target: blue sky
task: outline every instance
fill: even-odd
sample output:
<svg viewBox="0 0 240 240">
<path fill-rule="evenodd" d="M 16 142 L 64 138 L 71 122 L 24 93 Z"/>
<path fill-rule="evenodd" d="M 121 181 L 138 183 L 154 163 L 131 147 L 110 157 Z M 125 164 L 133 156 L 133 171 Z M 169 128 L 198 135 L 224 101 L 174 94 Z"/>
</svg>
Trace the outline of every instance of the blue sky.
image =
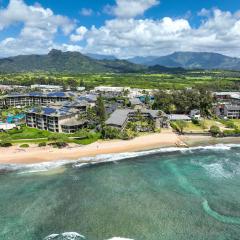
<svg viewBox="0 0 240 240">
<path fill-rule="evenodd" d="M 238 56 L 240 52 L 240 0 L 158 0 L 37 0 L 0 0 L 0 58 L 19 54 L 46 53 L 52 48 L 56 48 L 64 50 L 87 52 L 116 55 L 121 58 L 152 55 L 160 56 L 177 51 L 198 51 L 217 52 L 232 56 Z"/>
</svg>

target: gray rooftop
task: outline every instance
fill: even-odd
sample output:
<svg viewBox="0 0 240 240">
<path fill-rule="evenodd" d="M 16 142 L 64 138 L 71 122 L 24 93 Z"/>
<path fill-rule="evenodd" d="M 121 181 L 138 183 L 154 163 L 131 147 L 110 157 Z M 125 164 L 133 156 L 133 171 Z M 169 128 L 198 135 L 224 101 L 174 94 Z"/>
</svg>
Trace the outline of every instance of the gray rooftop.
<svg viewBox="0 0 240 240">
<path fill-rule="evenodd" d="M 181 114 L 172 114 L 168 115 L 169 119 L 169 120 L 175 121 L 180 120 L 186 120 L 187 121 L 192 119 L 187 115 Z"/>
<path fill-rule="evenodd" d="M 56 117 L 66 116 L 70 116 L 79 112 L 77 109 L 62 107 L 36 107 L 38 108 L 33 108 L 26 113 L 33 113 L 41 115 Z"/>
<path fill-rule="evenodd" d="M 128 109 L 118 109 L 116 110 L 112 113 L 110 117 L 106 122 L 107 125 L 110 125 L 123 126 L 128 117 L 128 115 L 130 112 L 134 112 L 134 110 Z"/>
<path fill-rule="evenodd" d="M 225 108 L 228 110 L 232 110 L 239 111 L 240 109 L 240 105 L 225 105 Z"/>
<path fill-rule="evenodd" d="M 82 120 L 73 119 L 65 121 L 63 124 L 60 125 L 65 126 L 70 126 L 68 127 L 75 126 L 80 126 L 85 124 L 86 122 L 87 124 L 87 120 L 83 120 L 82 118 Z"/>
<path fill-rule="evenodd" d="M 123 126 L 126 120 L 127 120 L 130 113 L 136 113 L 137 111 L 138 110 L 128 109 L 117 109 L 111 114 L 109 119 L 106 122 L 107 125 Z M 141 113 L 145 113 L 151 115 L 152 118 L 157 118 L 159 115 L 159 110 L 142 110 Z"/>
<path fill-rule="evenodd" d="M 133 99 L 129 99 L 129 100 L 132 106 L 133 105 L 143 105 L 143 104 L 140 100 L 139 98 L 131 98 Z"/>
</svg>

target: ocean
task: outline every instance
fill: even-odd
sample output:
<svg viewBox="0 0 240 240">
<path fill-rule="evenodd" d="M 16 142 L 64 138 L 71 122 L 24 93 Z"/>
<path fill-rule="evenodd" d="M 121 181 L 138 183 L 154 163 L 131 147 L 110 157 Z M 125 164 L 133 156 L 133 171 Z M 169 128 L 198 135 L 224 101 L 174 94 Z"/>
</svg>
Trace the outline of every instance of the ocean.
<svg viewBox="0 0 240 240">
<path fill-rule="evenodd" d="M 82 164 L 78 162 L 69 162 L 65 161 L 32 165 L 0 165 L 0 240 L 77 240 L 81 239 L 98 240 L 118 240 L 122 239 L 145 240 L 240 240 L 240 145 L 215 145 L 217 146 L 199 147 L 186 149 L 171 148 L 140 152 L 98 156 L 96 160 L 102 160 L 106 162 L 99 164 Z"/>
</svg>

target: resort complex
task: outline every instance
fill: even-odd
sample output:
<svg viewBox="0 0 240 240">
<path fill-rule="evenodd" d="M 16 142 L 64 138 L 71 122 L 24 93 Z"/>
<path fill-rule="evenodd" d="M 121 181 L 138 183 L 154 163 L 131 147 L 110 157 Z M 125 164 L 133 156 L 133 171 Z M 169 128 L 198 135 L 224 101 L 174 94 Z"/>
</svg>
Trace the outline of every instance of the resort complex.
<svg viewBox="0 0 240 240">
<path fill-rule="evenodd" d="M 240 92 L 213 92 L 194 89 L 174 90 L 143 89 L 137 88 L 105 86 L 99 86 L 88 89 L 76 87 L 66 90 L 62 85 L 49 85 L 13 86 L 18 93 L 14 92 L 11 88 L 1 85 L 3 93 L 0 99 L 0 110 L 2 114 L 0 121 L 0 131 L 5 132 L 11 137 L 11 134 L 19 134 L 18 139 L 27 138 L 33 129 L 40 131 L 35 137 L 48 135 L 54 133 L 61 134 L 65 134 L 68 139 L 73 135 L 75 137 L 80 136 L 79 142 L 89 138 L 88 142 L 95 141 L 99 138 L 106 139 L 131 139 L 137 136 L 148 133 L 158 133 L 165 129 L 181 134 L 187 133 L 191 134 L 212 135 L 238 135 L 238 119 L 240 119 Z M 29 134 L 25 135 L 21 133 L 22 129 Z M 19 129 L 14 132 L 11 133 L 11 129 Z M 64 89 L 66 91 L 54 91 Z M 230 122 L 232 118 L 236 122 Z"/>
</svg>

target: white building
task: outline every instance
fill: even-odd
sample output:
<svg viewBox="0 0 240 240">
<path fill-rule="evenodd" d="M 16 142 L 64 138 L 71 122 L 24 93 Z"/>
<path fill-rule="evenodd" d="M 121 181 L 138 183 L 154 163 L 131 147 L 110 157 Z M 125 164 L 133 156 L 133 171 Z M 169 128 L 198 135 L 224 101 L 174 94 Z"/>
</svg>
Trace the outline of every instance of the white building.
<svg viewBox="0 0 240 240">
<path fill-rule="evenodd" d="M 35 85 L 31 85 L 31 89 L 39 89 L 43 91 L 61 91 L 63 90 L 63 86 L 57 85 L 48 85 L 34 84 Z"/>
<path fill-rule="evenodd" d="M 13 129 L 17 127 L 16 124 L 2 123 L 0 123 L 0 131 L 5 131 Z"/>
</svg>

